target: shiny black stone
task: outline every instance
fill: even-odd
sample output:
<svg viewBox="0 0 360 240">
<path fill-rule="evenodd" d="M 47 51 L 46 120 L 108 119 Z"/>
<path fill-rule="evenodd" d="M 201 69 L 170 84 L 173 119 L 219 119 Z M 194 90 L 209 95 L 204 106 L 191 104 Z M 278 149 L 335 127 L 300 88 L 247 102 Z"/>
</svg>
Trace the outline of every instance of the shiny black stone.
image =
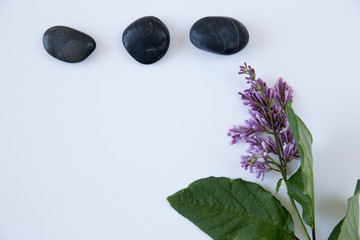
<svg viewBox="0 0 360 240">
<path fill-rule="evenodd" d="M 202 50 L 210 52 L 219 54 L 228 55 L 236 53 L 243 49 L 247 44 L 249 40 L 249 34 L 247 30 L 244 25 L 237 20 L 229 17 L 204 17 L 193 24 L 190 31 L 190 40 L 194 46 Z"/>
<path fill-rule="evenodd" d="M 165 24 L 159 19 L 155 17 L 151 16 L 148 16 L 140 18 L 131 24 L 124 30 L 122 38 L 123 43 L 125 48 L 132 57 L 139 62 L 145 64 L 151 64 L 157 61 L 163 57 L 166 53 L 168 49 L 170 41 L 170 35 L 168 30 Z"/>
<path fill-rule="evenodd" d="M 74 29 L 68 27 L 62 26 L 55 26 L 48 29 L 44 34 L 43 39 L 43 43 L 46 50 L 50 55 L 59 60 L 66 62 L 72 63 L 76 63 L 81 61 L 85 59 L 95 50 L 96 44 L 93 38 L 86 34 Z"/>
</svg>

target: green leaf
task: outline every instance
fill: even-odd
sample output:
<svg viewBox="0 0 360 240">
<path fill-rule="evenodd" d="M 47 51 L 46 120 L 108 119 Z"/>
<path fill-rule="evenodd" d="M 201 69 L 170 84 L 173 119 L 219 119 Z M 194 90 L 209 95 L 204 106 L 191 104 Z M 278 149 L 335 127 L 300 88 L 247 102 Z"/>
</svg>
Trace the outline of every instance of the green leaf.
<svg viewBox="0 0 360 240">
<path fill-rule="evenodd" d="M 303 210 L 302 215 L 304 222 L 312 228 L 316 227 L 315 226 L 314 196 L 313 164 L 313 159 L 311 147 L 313 140 L 310 132 L 304 123 L 294 112 L 290 105 L 291 102 L 287 104 L 285 111 L 289 122 L 290 127 L 295 138 L 297 147 L 301 161 L 301 165 L 297 171 L 288 181 L 288 194 L 294 199 L 301 205 Z"/>
<path fill-rule="evenodd" d="M 355 191 L 354 196 L 348 199 L 348 207 L 347 212 L 345 216 L 336 226 L 330 235 L 329 240 L 358 240 L 360 239 L 359 232 L 359 205 L 360 183 L 360 178 L 357 182 L 357 183 Z"/>
<path fill-rule="evenodd" d="M 282 183 L 283 179 L 284 178 L 282 178 L 278 180 L 276 190 L 276 195 L 278 193 Z"/>
<path fill-rule="evenodd" d="M 289 213 L 273 195 L 257 184 L 244 181 L 241 179 L 232 180 L 228 178 L 219 178 L 211 177 L 198 180 L 190 184 L 188 188 L 182 190 L 167 198 L 173 208 L 196 225 L 203 231 L 215 240 L 248 240 L 255 239 L 259 240 L 272 239 L 280 239 L 284 240 L 291 239 L 295 239 L 293 221 Z"/>
</svg>

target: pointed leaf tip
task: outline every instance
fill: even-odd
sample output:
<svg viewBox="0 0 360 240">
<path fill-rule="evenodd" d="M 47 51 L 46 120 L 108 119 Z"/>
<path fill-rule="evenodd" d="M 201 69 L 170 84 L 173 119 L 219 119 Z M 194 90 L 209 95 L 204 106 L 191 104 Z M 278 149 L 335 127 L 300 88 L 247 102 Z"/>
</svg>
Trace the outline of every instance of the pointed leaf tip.
<svg viewBox="0 0 360 240">
<path fill-rule="evenodd" d="M 276 195 L 278 193 L 282 183 L 283 179 L 284 178 L 282 178 L 278 180 L 276 188 Z"/>
<path fill-rule="evenodd" d="M 355 195 L 360 193 L 360 178 L 359 180 L 358 178 L 357 183 L 354 194 Z"/>
<path fill-rule="evenodd" d="M 360 178 L 358 181 L 357 179 L 357 184 L 355 189 L 354 196 L 350 197 L 347 202 L 348 202 L 348 208 L 345 216 L 335 227 L 329 237 L 328 240 L 360 240 L 359 229 L 359 205 L 360 183 Z"/>
</svg>

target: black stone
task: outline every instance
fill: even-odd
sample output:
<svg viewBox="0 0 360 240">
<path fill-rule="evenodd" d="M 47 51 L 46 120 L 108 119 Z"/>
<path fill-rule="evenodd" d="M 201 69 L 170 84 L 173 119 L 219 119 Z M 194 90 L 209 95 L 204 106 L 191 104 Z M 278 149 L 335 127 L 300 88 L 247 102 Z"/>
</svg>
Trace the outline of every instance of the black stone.
<svg viewBox="0 0 360 240">
<path fill-rule="evenodd" d="M 74 29 L 68 27 L 62 26 L 55 26 L 48 29 L 44 34 L 43 39 L 43 43 L 46 50 L 50 55 L 57 59 L 65 62 L 74 63 L 80 62 L 85 59 L 95 50 L 96 44 L 93 38 L 86 34 Z"/>
<path fill-rule="evenodd" d="M 165 24 L 159 19 L 155 17 L 151 16 L 148 16 L 140 18 L 131 24 L 124 30 L 122 38 L 123 44 L 128 53 L 136 60 L 141 63 L 146 64 L 150 64 L 154 63 L 163 57 L 166 53 L 168 49 L 170 42 L 170 35 L 168 30 Z"/>
<path fill-rule="evenodd" d="M 190 31 L 190 40 L 194 46 L 202 50 L 210 52 L 219 54 L 228 55 L 236 53 L 243 49 L 247 44 L 249 40 L 249 34 L 247 30 L 244 25 L 237 20 L 229 17 L 204 17 L 193 24 Z"/>
</svg>

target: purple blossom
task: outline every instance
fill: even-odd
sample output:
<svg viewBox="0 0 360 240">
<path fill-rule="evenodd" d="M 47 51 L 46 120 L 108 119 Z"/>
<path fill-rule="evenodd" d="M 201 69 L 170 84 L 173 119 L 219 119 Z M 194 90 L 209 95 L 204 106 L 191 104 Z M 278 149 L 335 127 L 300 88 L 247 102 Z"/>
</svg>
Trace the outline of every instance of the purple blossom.
<svg viewBox="0 0 360 240">
<path fill-rule="evenodd" d="M 293 135 L 289 126 L 286 126 L 278 135 L 281 145 L 282 143 L 283 155 L 283 159 L 287 162 L 289 162 L 294 159 L 298 159 L 299 158 L 299 154 L 297 149 L 295 139 Z"/>
<path fill-rule="evenodd" d="M 257 178 L 263 179 L 266 172 L 273 170 L 277 171 L 281 171 L 280 167 L 286 167 L 286 164 L 294 159 L 298 159 L 299 156 L 294 137 L 288 124 L 285 112 L 285 106 L 293 97 L 293 92 L 290 86 L 288 85 L 280 78 L 278 83 L 272 88 L 269 88 L 265 82 L 261 79 L 256 77 L 255 70 L 245 63 L 243 67 L 241 65 L 239 74 L 243 74 L 247 75 L 245 78 L 250 87 L 243 92 L 238 92 L 244 104 L 250 108 L 249 113 L 250 119 L 246 120 L 244 126 L 236 125 L 227 133 L 232 137 L 231 145 L 240 141 L 240 140 L 250 145 L 246 155 L 241 157 L 241 164 L 244 169 L 257 174 Z"/>
<path fill-rule="evenodd" d="M 287 82 L 283 82 L 282 78 L 280 78 L 278 83 L 279 84 L 275 85 L 274 89 L 276 96 L 277 99 L 283 108 L 285 108 L 285 104 L 293 98 L 293 91 L 290 86 L 285 83 Z"/>
<path fill-rule="evenodd" d="M 242 162 L 241 160 L 242 167 L 246 170 L 250 169 L 248 170 L 252 173 L 256 173 L 258 175 L 255 177 L 263 179 L 266 172 L 269 171 L 269 166 L 266 158 L 265 157 L 263 161 L 258 161 L 258 157 L 254 155 L 255 156 L 251 156 L 249 155 L 247 156 L 242 156 Z"/>
</svg>

